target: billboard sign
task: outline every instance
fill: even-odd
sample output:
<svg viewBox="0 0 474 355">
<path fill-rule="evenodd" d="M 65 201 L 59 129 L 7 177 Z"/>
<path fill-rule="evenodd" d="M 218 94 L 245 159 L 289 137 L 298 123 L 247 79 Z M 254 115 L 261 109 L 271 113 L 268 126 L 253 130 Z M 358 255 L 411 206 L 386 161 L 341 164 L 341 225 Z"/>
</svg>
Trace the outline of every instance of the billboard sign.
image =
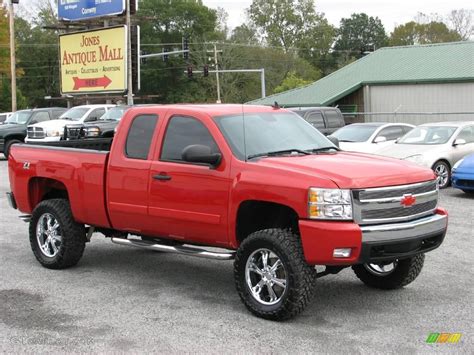
<svg viewBox="0 0 474 355">
<path fill-rule="evenodd" d="M 104 16 L 110 16 L 122 14 L 126 11 L 126 0 L 58 0 L 58 17 L 62 20 L 74 21 L 83 20 Z"/>
<path fill-rule="evenodd" d="M 60 53 L 61 94 L 69 94 L 100 93 L 126 92 L 127 87 L 127 30 L 126 26 L 121 26 L 97 30 L 59 35 Z"/>
</svg>

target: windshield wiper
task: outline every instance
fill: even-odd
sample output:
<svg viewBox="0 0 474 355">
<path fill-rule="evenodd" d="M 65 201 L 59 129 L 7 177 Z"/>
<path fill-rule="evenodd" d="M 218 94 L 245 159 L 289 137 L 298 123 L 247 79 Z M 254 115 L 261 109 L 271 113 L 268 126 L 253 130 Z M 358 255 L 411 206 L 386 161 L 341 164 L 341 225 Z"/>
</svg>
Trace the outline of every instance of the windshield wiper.
<svg viewBox="0 0 474 355">
<path fill-rule="evenodd" d="M 312 154 L 309 152 L 304 150 L 298 149 L 285 149 L 287 150 L 274 151 L 262 153 L 254 154 L 248 156 L 247 159 L 252 159 L 254 158 L 268 156 L 268 157 L 272 156 L 276 156 L 284 154 L 287 154 L 295 152 L 301 154 L 308 155 Z"/>
<path fill-rule="evenodd" d="M 358 141 L 349 140 L 345 140 L 339 139 L 339 142 L 356 142 Z"/>
<path fill-rule="evenodd" d="M 326 146 L 328 147 L 323 147 L 311 149 L 310 149 L 306 152 L 316 153 L 333 149 L 334 150 L 339 151 L 340 149 L 336 147 L 330 146 Z"/>
</svg>

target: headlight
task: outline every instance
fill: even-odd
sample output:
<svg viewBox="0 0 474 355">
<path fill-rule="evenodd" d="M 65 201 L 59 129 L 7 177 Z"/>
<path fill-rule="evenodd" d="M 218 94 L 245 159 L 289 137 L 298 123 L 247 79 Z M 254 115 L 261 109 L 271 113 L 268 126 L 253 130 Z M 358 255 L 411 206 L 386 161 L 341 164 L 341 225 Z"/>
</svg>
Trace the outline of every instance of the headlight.
<svg viewBox="0 0 474 355">
<path fill-rule="evenodd" d="M 415 164 L 424 165 L 425 162 L 424 157 L 423 155 L 419 154 L 417 155 L 415 155 L 404 158 L 403 160 L 409 161 L 415 163 Z"/>
<path fill-rule="evenodd" d="M 455 163 L 452 169 L 452 171 L 454 171 L 461 165 L 464 160 L 464 158 L 460 160 Z"/>
<path fill-rule="evenodd" d="M 310 219 L 348 220 L 352 220 L 352 199 L 350 190 L 330 189 L 310 188 L 308 196 L 308 213 Z"/>
<path fill-rule="evenodd" d="M 88 137 L 96 137 L 100 135 L 100 129 L 97 127 L 91 127 L 93 128 L 89 128 L 85 129 L 85 136 Z"/>
<path fill-rule="evenodd" d="M 62 132 L 58 130 L 46 130 L 46 136 L 49 137 L 58 137 L 62 135 Z"/>
</svg>

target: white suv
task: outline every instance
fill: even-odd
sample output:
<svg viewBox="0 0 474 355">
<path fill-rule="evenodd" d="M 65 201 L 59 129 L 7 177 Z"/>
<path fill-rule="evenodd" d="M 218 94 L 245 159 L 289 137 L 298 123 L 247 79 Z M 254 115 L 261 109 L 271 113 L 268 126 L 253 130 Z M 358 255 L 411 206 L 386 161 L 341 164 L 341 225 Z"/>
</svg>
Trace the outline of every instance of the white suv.
<svg viewBox="0 0 474 355">
<path fill-rule="evenodd" d="M 28 126 L 27 131 L 27 136 L 25 140 L 26 143 L 41 142 L 49 142 L 60 141 L 64 134 L 64 127 L 69 124 L 74 123 L 81 124 L 98 120 L 106 112 L 116 105 L 82 105 L 71 108 L 60 116 L 59 119 L 55 120 L 46 121 L 31 125 Z"/>
</svg>

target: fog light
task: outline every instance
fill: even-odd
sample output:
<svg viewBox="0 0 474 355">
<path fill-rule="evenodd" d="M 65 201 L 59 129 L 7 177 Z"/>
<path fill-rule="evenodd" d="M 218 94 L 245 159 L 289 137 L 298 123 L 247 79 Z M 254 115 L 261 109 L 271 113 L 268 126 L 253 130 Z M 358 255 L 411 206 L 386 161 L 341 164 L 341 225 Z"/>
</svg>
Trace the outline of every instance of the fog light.
<svg viewBox="0 0 474 355">
<path fill-rule="evenodd" d="M 351 248 L 342 248 L 338 249 L 334 249 L 333 253 L 333 257 L 336 258 L 349 258 L 351 255 Z"/>
</svg>

